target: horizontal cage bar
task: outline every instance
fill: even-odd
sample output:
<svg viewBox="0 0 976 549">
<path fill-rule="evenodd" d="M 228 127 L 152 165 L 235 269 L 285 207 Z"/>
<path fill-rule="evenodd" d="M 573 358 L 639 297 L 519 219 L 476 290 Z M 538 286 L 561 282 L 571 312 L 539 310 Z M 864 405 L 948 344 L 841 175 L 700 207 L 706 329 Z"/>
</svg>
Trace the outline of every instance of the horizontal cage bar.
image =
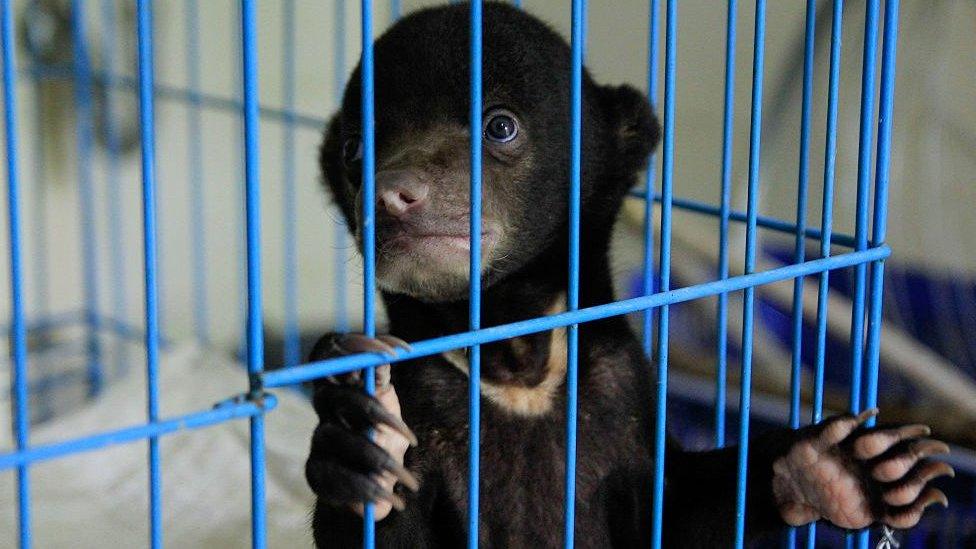
<svg viewBox="0 0 976 549">
<path fill-rule="evenodd" d="M 410 351 L 397 351 L 396 357 L 374 354 L 357 354 L 308 364 L 298 367 L 267 372 L 263 377 L 265 387 L 270 388 L 296 384 L 327 376 L 340 374 L 363 368 L 421 357 L 478 344 L 483 344 L 566 326 L 635 312 L 668 304 L 673 304 L 740 290 L 831 270 L 841 269 L 890 257 L 891 249 L 885 245 L 858 252 L 852 252 L 755 273 L 690 286 L 646 296 L 642 296 L 578 310 L 482 329 L 475 332 L 465 332 L 412 343 Z"/>
</svg>

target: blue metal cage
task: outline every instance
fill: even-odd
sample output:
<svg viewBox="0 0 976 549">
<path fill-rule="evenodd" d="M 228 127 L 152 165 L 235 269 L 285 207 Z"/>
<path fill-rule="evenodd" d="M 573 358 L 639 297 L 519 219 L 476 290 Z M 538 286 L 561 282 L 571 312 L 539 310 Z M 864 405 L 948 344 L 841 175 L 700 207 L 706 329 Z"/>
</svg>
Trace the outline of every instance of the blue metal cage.
<svg viewBox="0 0 976 549">
<path fill-rule="evenodd" d="M 31 547 L 31 465 L 111 445 L 147 440 L 148 455 L 150 546 L 163 546 L 159 437 L 239 419 L 250 421 L 252 540 L 256 549 L 266 545 L 264 418 L 276 407 L 271 390 L 357 369 L 366 369 L 367 391 L 373 391 L 373 369 L 391 359 L 377 354 L 360 354 L 300 365 L 295 277 L 286 280 L 285 368 L 265 372 L 262 297 L 260 119 L 282 123 L 287 158 L 283 173 L 285 208 L 294 208 L 294 128 L 322 128 L 324 119 L 295 111 L 294 32 L 284 32 L 284 106 L 278 109 L 259 105 L 257 0 L 240 0 L 242 100 L 201 92 L 199 62 L 190 63 L 187 89 L 154 83 L 152 0 L 136 0 L 137 79 L 93 67 L 87 50 L 86 1 L 72 1 L 73 60 L 65 64 L 17 67 L 14 0 L 0 0 L 8 222 L 10 249 L 12 379 L 16 449 L 0 455 L 0 470 L 16 469 L 20 547 Z M 480 241 L 471 240 L 470 331 L 413 343 L 411 350 L 398 350 L 393 363 L 466 347 L 470 349 L 470 432 L 479 432 L 479 345 L 560 327 L 568 328 L 565 512 L 564 546 L 573 547 L 578 324 L 618 315 L 640 313 L 645 350 L 655 356 L 657 399 L 652 523 L 656 548 L 661 542 L 669 368 L 669 306 L 710 296 L 718 299 L 715 445 L 725 445 L 728 320 L 730 293 L 743 293 L 740 398 L 736 547 L 743 547 L 756 287 L 793 279 L 791 427 L 821 420 L 827 329 L 827 289 L 831 270 L 853 268 L 850 410 L 856 412 L 876 405 L 884 264 L 890 253 L 885 238 L 899 0 L 866 0 L 854 235 L 834 233 L 832 213 L 838 114 L 843 0 L 831 1 L 826 143 L 821 225 L 807 226 L 808 188 L 817 175 L 810 168 L 816 0 L 806 0 L 798 185 L 795 221 L 765 216 L 758 212 L 766 18 L 766 0 L 756 0 L 752 75 L 747 209 L 735 212 L 731 207 L 733 118 L 737 0 L 728 0 L 721 175 L 718 205 L 674 197 L 675 113 L 679 0 L 650 0 L 648 88 L 652 103 L 658 96 L 659 31 L 664 22 L 663 145 L 659 178 L 652 161 L 646 191 L 634 191 L 632 199 L 643 200 L 645 216 L 642 295 L 595 307 L 579 309 L 581 82 L 586 39 L 586 0 L 572 0 L 571 156 L 568 312 L 487 328 L 480 326 Z M 22 79 L 66 78 L 74 80 L 82 219 L 92 219 L 93 82 L 137 92 L 142 176 L 145 313 L 143 326 L 131 326 L 119 315 L 99 311 L 94 232 L 82 226 L 85 302 L 81 314 L 28 313 L 25 305 L 21 186 L 24 176 L 19 139 L 18 82 Z M 233 113 L 243 120 L 244 203 L 246 340 L 245 351 L 249 391 L 197 412 L 170 418 L 159 415 L 159 349 L 165 342 L 160 325 L 158 233 L 154 112 L 156 99 L 182 102 L 191 112 L 188 139 L 194 224 L 201 226 L 204 218 L 199 113 L 210 108 Z M 91 391 L 96 394 L 102 381 L 100 330 L 145 340 L 147 383 L 145 423 L 43 445 L 32 444 L 29 437 L 28 333 L 68 323 L 86 327 L 85 354 Z M 364 227 L 363 327 L 368 336 L 376 332 L 373 232 L 373 1 L 361 0 Z M 718 221 L 719 258 L 715 280 L 690 286 L 671 287 L 672 212 L 676 208 L 713 215 Z M 481 226 L 481 1 L 471 2 L 471 227 Z M 803 277 L 819 280 L 813 417 L 800 417 Z M 760 228 L 794 235 L 795 250 L 791 264 L 769 270 L 756 270 Z M 196 338 L 207 341 L 206 240 L 202 230 L 192 245 Z M 472 436 L 469 457 L 469 547 L 477 547 L 479 444 Z M 729 275 L 730 223 L 745 224 L 745 273 Z M 187 39 L 190 52 L 200 49 L 196 0 L 187 0 Z M 294 216 L 285 215 L 285 259 L 291 273 L 295 264 Z M 295 0 L 283 0 L 285 26 L 295 29 Z M 336 309 L 344 312 L 345 278 L 338 277 L 334 296 Z M 372 508 L 366 505 L 365 546 L 373 546 Z M 108 128 L 109 158 L 117 158 L 120 136 Z M 333 47 L 337 59 L 344 58 L 345 38 L 337 33 Z M 869 533 L 861 532 L 848 541 L 865 548 Z M 807 547 L 815 545 L 816 527 L 803 531 Z M 808 240 L 819 245 L 818 257 L 806 257 Z M 118 218 L 109 215 L 110 234 L 119 234 Z M 336 18 L 345 21 L 345 2 L 338 0 Z M 106 35 L 108 53 L 116 48 L 115 35 Z M 662 214 L 659 228 L 652 221 L 657 203 Z M 398 17 L 401 3 L 391 0 L 389 10 Z M 790 531 L 789 542 L 794 547 L 800 532 Z"/>
</svg>

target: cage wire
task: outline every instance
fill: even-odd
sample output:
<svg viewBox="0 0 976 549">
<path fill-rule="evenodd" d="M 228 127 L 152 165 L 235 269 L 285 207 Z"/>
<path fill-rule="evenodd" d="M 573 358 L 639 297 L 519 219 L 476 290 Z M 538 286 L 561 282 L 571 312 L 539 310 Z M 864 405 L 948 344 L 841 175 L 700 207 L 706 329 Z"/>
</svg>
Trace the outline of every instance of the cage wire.
<svg viewBox="0 0 976 549">
<path fill-rule="evenodd" d="M 327 375 L 378 366 L 390 359 L 365 353 L 303 365 L 309 346 L 325 329 L 375 331 L 383 312 L 376 307 L 370 230 L 361 264 L 337 212 L 330 210 L 316 185 L 315 149 L 329 109 L 335 110 L 354 59 L 363 60 L 364 118 L 372 116 L 372 38 L 406 11 L 398 0 L 379 6 L 342 0 L 311 6 L 294 0 L 205 2 L 1 0 L 7 197 L 5 274 L 11 287 L 4 368 L 12 412 L 0 433 L 1 530 L 22 546 L 94 546 L 109 538 L 124 545 L 289 546 L 309 543 L 305 514 L 312 504 L 300 466 L 315 419 L 300 391 L 274 391 Z M 566 313 L 480 330 L 478 283 L 472 284 L 470 332 L 413 343 L 394 363 L 469 346 L 472 378 L 477 380 L 479 344 L 567 325 L 569 352 L 564 538 L 573 544 L 577 324 L 628 313 L 658 365 L 654 533 L 661 540 L 665 424 L 689 445 L 703 448 L 746 441 L 751 428 L 818 421 L 827 409 L 856 411 L 875 405 L 880 383 L 888 400 L 921 398 L 957 410 L 962 433 L 976 416 L 971 337 L 946 337 L 947 330 L 976 323 L 976 282 L 896 262 L 884 272 L 889 164 L 906 180 L 913 151 L 892 136 L 899 1 L 798 1 L 799 32 L 780 32 L 782 5 L 729 0 L 721 22 L 693 3 L 642 1 L 646 55 L 634 52 L 652 102 L 664 120 L 664 144 L 626 207 L 615 244 L 621 301 L 578 310 L 579 235 L 580 83 L 584 52 L 595 71 L 617 69 L 596 46 L 615 39 L 593 30 L 615 10 L 575 0 L 565 6 L 527 5 L 560 21 L 572 47 L 571 283 Z M 724 33 L 723 50 L 706 52 L 718 69 L 717 139 L 707 146 L 718 176 L 696 188 L 674 185 L 698 145 L 683 139 L 682 76 L 694 70 L 678 40 L 709 24 Z M 902 540 L 912 545 L 964 546 L 976 536 L 976 459 L 960 453 L 950 513 L 928 518 Z M 903 10 L 902 26 L 927 29 L 961 18 L 959 2 Z M 951 233 L 950 222 L 906 213 L 906 193 L 894 191 L 899 223 L 911 218 L 919 232 Z M 814 526 L 787 533 L 787 543 L 844 543 L 844 532 Z M 747 444 L 740 445 L 737 546 L 743 546 Z M 469 546 L 477 546 L 478 475 L 470 473 Z M 471 148 L 473 212 L 480 212 L 480 147 Z M 471 77 L 471 128 L 480 128 L 480 72 Z M 363 187 L 371 193 L 373 141 L 366 133 Z M 971 140 L 962 117 L 947 113 L 952 130 Z M 469 56 L 480 68 L 481 34 L 474 32 Z M 932 303 L 950 303 L 957 322 L 940 317 Z M 481 29 L 481 2 L 472 2 L 470 24 Z M 943 65 L 939 106 L 953 82 Z M 476 241 L 472 242 L 471 279 L 480 274 Z M 947 188 L 930 199 L 949 212 Z M 766 53 L 787 69 L 765 70 Z M 477 437 L 468 451 L 477 472 Z M 479 407 L 473 404 L 470 425 L 477 430 Z M 366 547 L 374 539 L 367 510 Z M 921 120 L 937 107 L 918 107 Z M 469 400 L 481 398 L 473 382 Z"/>
</svg>

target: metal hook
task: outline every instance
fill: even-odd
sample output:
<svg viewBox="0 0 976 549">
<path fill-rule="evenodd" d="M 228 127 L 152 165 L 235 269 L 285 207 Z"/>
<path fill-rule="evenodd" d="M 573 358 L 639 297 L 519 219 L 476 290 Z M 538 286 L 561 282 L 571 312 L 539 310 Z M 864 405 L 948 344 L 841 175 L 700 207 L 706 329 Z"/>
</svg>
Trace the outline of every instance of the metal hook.
<svg viewBox="0 0 976 549">
<path fill-rule="evenodd" d="M 882 536 L 877 545 L 876 544 L 876 549 L 897 549 L 900 547 L 900 543 L 895 536 L 895 531 L 887 525 L 882 525 Z"/>
</svg>

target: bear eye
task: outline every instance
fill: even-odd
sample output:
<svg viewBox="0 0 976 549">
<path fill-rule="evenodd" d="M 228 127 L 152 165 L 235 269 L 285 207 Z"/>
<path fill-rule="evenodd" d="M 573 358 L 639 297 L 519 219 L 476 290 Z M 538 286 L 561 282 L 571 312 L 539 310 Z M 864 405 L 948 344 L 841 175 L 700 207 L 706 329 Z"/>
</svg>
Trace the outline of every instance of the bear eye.
<svg viewBox="0 0 976 549">
<path fill-rule="evenodd" d="M 347 167 L 362 159 L 363 148 L 361 139 L 357 137 L 348 139 L 343 143 L 342 150 L 342 158 Z"/>
<path fill-rule="evenodd" d="M 486 138 L 490 141 L 498 143 L 507 143 L 513 140 L 518 134 L 519 127 L 516 118 L 508 112 L 498 112 L 500 113 L 490 114 L 486 121 L 484 133 Z"/>
</svg>

